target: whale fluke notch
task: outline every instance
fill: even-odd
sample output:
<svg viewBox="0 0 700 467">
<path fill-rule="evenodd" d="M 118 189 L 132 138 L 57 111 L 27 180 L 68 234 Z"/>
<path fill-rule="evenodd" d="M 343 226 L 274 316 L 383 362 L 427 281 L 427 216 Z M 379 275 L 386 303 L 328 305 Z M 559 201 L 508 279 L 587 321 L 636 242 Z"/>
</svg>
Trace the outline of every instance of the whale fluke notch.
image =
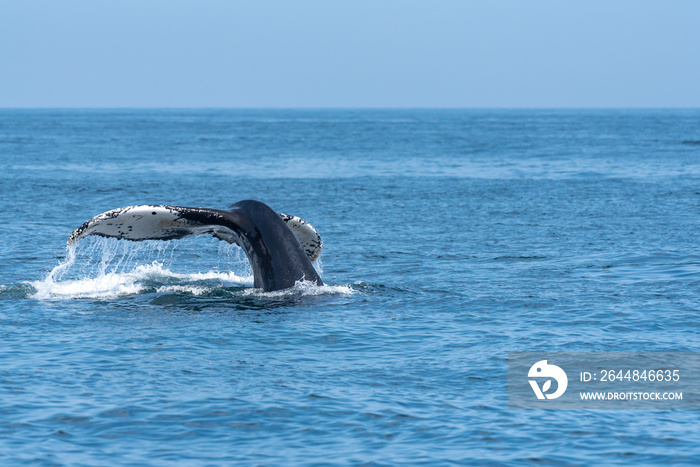
<svg viewBox="0 0 700 467">
<path fill-rule="evenodd" d="M 227 210 L 160 205 L 143 205 L 123 207 L 103 213 L 89 220 L 71 234 L 68 240 L 69 244 L 91 235 L 136 241 L 149 240 L 173 240 L 207 233 L 218 239 L 241 246 L 249 259 L 253 271 L 255 287 L 270 291 L 288 288 L 303 280 L 322 285 L 322 281 L 310 262 L 319 257 L 322 246 L 320 235 L 311 225 L 298 217 L 277 213 L 264 203 L 252 200 L 245 200 L 234 204 Z"/>
</svg>

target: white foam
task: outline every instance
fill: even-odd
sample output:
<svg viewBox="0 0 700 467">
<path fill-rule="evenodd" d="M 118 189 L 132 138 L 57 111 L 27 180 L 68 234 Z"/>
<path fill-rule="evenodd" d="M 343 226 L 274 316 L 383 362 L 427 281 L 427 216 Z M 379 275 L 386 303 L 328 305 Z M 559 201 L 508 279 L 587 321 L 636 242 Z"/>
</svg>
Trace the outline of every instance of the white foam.
<svg viewBox="0 0 700 467">
<path fill-rule="evenodd" d="M 157 293 L 188 293 L 196 296 L 203 295 L 213 290 L 214 289 L 209 287 L 191 286 L 163 286 L 156 289 Z"/>
<path fill-rule="evenodd" d="M 91 237 L 68 246 L 65 259 L 48 273 L 45 279 L 28 283 L 36 290 L 29 298 L 44 300 L 81 299 L 109 299 L 146 293 L 169 293 L 199 296 L 208 294 L 225 287 L 247 287 L 243 290 L 234 290 L 232 295 L 251 296 L 276 299 L 283 297 L 333 294 L 346 295 L 354 294 L 355 290 L 349 285 L 317 285 L 303 280 L 290 289 L 273 292 L 265 292 L 253 288 L 254 282 L 250 267 L 241 249 L 236 246 L 219 243 L 214 250 L 205 242 L 202 249 L 188 247 L 187 242 L 131 242 Z M 204 272 L 175 272 L 174 262 L 184 256 L 201 253 L 212 255 L 213 263 L 219 262 L 218 266 Z M 313 264 L 320 275 L 324 271 L 319 257 Z M 231 265 L 242 272 L 237 273 L 229 270 Z M 182 269 L 183 262 L 179 260 L 177 269 Z M 196 267 L 199 262 L 190 262 Z M 80 245 L 80 249 L 76 251 L 76 245 Z M 153 261 L 155 255 L 159 260 Z"/>
<path fill-rule="evenodd" d="M 288 289 L 269 292 L 265 292 L 260 289 L 247 289 L 243 291 L 243 295 L 265 298 L 281 298 L 293 296 L 337 295 L 351 295 L 357 292 L 349 285 L 318 285 L 309 281 L 297 281 L 294 286 Z"/>
<path fill-rule="evenodd" d="M 134 278 L 124 274 L 106 274 L 93 279 L 71 280 L 60 282 L 55 282 L 48 280 L 33 282 L 29 283 L 36 289 L 36 293 L 29 297 L 42 300 L 49 299 L 64 299 L 89 298 L 104 299 L 137 294 L 145 287 L 141 284 L 138 284 Z"/>
<path fill-rule="evenodd" d="M 246 276 L 239 276 L 232 272 L 221 272 L 213 271 L 189 274 L 175 273 L 164 267 L 161 263 L 155 262 L 150 264 L 138 266 L 130 272 L 110 273 L 103 273 L 96 276 L 73 280 L 55 281 L 52 276 L 53 271 L 42 281 L 30 282 L 37 292 L 30 297 L 36 299 L 78 299 L 82 298 L 99 299 L 107 299 L 138 294 L 150 289 L 160 292 L 178 293 L 183 292 L 195 295 L 201 295 L 214 290 L 216 286 L 209 286 L 198 284 L 158 285 L 152 285 L 148 283 L 161 283 L 176 280 L 188 283 L 217 280 L 219 286 L 251 286 L 254 278 Z"/>
</svg>

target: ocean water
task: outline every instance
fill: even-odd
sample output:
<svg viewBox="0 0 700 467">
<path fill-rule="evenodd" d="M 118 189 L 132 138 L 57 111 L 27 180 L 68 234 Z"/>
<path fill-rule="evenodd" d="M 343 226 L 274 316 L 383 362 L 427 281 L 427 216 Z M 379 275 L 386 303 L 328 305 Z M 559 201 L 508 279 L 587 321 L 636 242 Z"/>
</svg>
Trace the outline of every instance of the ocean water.
<svg viewBox="0 0 700 467">
<path fill-rule="evenodd" d="M 697 410 L 515 410 L 507 407 L 507 355 L 515 351 L 700 351 L 700 110 L 1 110 L 0 117 L 0 457 L 1 465 L 351 465 L 700 464 L 700 433 Z M 167 204 L 221 208 L 251 197 L 311 222 L 324 239 L 320 264 L 325 287 L 303 285 L 270 294 L 253 289 L 250 269 L 240 249 L 205 236 L 169 242 L 129 242 L 88 237 L 70 252 L 65 245 L 71 231 L 102 211 L 134 204 Z"/>
</svg>

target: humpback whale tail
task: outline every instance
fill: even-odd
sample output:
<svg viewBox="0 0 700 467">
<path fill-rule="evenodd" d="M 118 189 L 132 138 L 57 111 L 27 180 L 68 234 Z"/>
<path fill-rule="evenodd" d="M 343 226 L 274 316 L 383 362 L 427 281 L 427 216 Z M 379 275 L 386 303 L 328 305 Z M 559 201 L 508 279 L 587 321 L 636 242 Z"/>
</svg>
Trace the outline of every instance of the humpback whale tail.
<svg viewBox="0 0 700 467">
<path fill-rule="evenodd" d="M 277 213 L 264 203 L 252 200 L 245 200 L 234 204 L 227 210 L 159 205 L 142 205 L 125 207 L 105 212 L 87 221 L 70 235 L 69 244 L 91 235 L 138 241 L 147 240 L 170 240 L 208 233 L 218 239 L 241 246 L 248 257 L 254 274 L 254 286 L 265 291 L 272 291 L 292 287 L 297 281 L 306 280 L 322 285 L 322 281 L 311 263 L 320 255 L 322 244 L 319 234 L 309 223 L 297 217 Z"/>
</svg>

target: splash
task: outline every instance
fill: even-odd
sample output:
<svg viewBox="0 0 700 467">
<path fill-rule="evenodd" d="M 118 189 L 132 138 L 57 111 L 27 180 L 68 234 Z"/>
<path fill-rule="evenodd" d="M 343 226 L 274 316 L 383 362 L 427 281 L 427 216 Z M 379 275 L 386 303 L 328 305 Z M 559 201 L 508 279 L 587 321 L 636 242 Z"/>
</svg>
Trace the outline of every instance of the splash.
<svg viewBox="0 0 700 467">
<path fill-rule="evenodd" d="M 64 260 L 50 271 L 44 280 L 29 283 L 36 291 L 29 297 L 36 299 L 107 299 L 144 293 L 186 293 L 194 295 L 203 295 L 225 287 L 248 287 L 253 285 L 252 272 L 240 248 L 234 245 L 198 241 L 182 242 L 129 242 L 112 239 L 94 238 L 68 246 Z M 211 268 L 204 272 L 197 270 L 203 263 Z"/>
<path fill-rule="evenodd" d="M 324 275 L 323 274 L 323 266 L 321 256 L 318 256 L 312 263 L 312 265 L 319 275 L 320 276 Z"/>
<path fill-rule="evenodd" d="M 150 264 L 138 266 L 128 272 L 110 273 L 103 273 L 93 277 L 61 281 L 56 281 L 51 278 L 51 273 L 45 280 L 31 283 L 37 292 L 30 297 L 37 299 L 77 299 L 81 298 L 100 299 L 107 299 L 150 292 L 189 293 L 193 295 L 203 295 L 221 287 L 244 286 L 252 285 L 252 276 L 240 276 L 232 272 L 225 272 L 209 271 L 205 273 L 194 273 L 186 274 L 173 272 L 162 264 L 154 261 Z M 184 284 L 163 285 L 175 281 Z"/>
<path fill-rule="evenodd" d="M 283 291 L 265 292 L 253 288 L 253 276 L 247 258 L 239 246 L 203 237 L 166 242 L 160 241 L 131 242 L 97 237 L 91 237 L 67 246 L 65 258 L 47 274 L 46 279 L 28 283 L 34 290 L 28 297 L 41 300 L 86 299 L 107 299 L 151 293 L 158 294 L 185 294 L 195 296 L 218 295 L 223 290 L 226 296 L 252 296 L 265 299 L 277 299 L 287 297 L 334 294 L 349 295 L 356 292 L 350 285 L 318 285 L 308 282 L 299 282 L 292 288 Z M 324 270 L 319 257 L 313 264 L 320 276 Z"/>
<path fill-rule="evenodd" d="M 66 259 L 52 270 L 44 281 L 54 283 L 58 279 L 60 279 L 71 266 L 75 263 L 76 255 L 76 244 L 71 244 L 67 246 L 67 250 Z"/>
</svg>

